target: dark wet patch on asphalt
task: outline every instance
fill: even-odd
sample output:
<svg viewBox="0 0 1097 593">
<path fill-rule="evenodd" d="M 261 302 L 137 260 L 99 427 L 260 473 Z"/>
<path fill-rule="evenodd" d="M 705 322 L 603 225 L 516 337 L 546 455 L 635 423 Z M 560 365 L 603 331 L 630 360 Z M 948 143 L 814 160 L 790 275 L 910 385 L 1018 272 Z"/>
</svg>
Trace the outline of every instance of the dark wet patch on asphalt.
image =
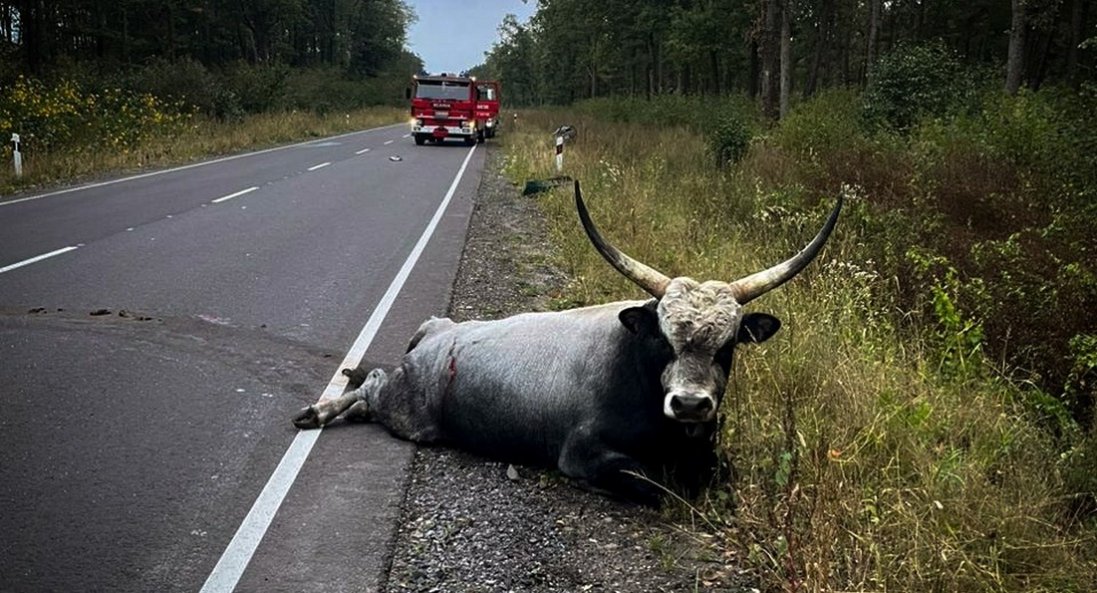
<svg viewBox="0 0 1097 593">
<path fill-rule="evenodd" d="M 0 327 L 23 327 L 69 335 L 86 334 L 121 338 L 150 353 L 173 356 L 173 352 L 184 352 L 189 355 L 218 361 L 240 368 L 241 373 L 259 377 L 281 396 L 291 396 L 305 405 L 313 402 L 318 395 L 317 386 L 321 387 L 328 381 L 341 354 L 273 333 L 263 324 L 253 327 L 236 325 L 209 315 L 177 316 L 160 316 L 150 313 L 104 307 L 86 310 L 38 307 L 17 309 L 0 307 Z"/>
</svg>

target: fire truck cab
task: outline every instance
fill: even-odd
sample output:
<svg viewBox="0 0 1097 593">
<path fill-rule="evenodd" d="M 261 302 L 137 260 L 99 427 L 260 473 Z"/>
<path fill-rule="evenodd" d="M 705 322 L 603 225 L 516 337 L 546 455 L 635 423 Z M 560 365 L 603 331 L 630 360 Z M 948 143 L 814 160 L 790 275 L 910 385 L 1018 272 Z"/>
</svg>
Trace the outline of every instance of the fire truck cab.
<svg viewBox="0 0 1097 593">
<path fill-rule="evenodd" d="M 495 135 L 499 126 L 499 84 L 493 81 L 478 81 L 473 77 L 454 76 L 443 74 L 435 76 L 415 76 L 407 94 L 411 101 L 411 132 L 417 145 L 421 145 L 428 141 L 441 142 L 448 138 L 460 138 L 470 145 Z"/>
</svg>

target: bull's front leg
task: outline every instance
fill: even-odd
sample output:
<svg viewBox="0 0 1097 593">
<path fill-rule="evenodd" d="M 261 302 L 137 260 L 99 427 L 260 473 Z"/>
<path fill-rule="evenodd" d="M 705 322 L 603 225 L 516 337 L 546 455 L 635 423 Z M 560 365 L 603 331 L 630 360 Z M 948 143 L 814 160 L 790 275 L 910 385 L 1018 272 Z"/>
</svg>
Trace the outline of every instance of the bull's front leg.
<svg viewBox="0 0 1097 593">
<path fill-rule="evenodd" d="M 345 412 L 345 419 L 352 421 L 368 421 L 370 417 L 370 408 L 367 398 L 369 394 L 381 388 L 386 378 L 386 374 L 380 369 L 375 369 L 368 373 L 356 389 L 344 393 L 340 397 L 322 400 L 301 410 L 292 419 L 295 426 L 301 429 L 319 428 L 326 425 L 332 420 Z M 355 379 L 352 375 L 344 371 L 351 381 Z"/>
<path fill-rule="evenodd" d="M 574 435 L 564 446 L 559 461 L 559 469 L 568 476 L 579 480 L 587 487 L 645 505 L 658 506 L 661 500 L 662 489 L 648 478 L 644 465 L 631 456 L 611 449 L 598 439 L 578 437 Z"/>
<path fill-rule="evenodd" d="M 331 421 L 353 405 L 358 400 L 354 391 L 345 393 L 340 397 L 322 400 L 299 411 L 292 419 L 295 426 L 300 429 L 307 429 L 318 428 L 326 425 Z"/>
</svg>

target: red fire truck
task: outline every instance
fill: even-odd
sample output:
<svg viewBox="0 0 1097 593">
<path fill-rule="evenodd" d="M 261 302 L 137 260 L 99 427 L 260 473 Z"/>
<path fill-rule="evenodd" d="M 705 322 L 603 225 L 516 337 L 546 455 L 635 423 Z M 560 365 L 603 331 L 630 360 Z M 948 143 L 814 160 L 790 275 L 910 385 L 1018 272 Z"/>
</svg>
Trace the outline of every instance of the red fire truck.
<svg viewBox="0 0 1097 593">
<path fill-rule="evenodd" d="M 441 142 L 448 138 L 460 138 L 470 145 L 495 135 L 499 127 L 499 83 L 492 81 L 478 81 L 474 78 L 443 74 L 435 76 L 415 76 L 407 94 L 411 101 L 411 131 L 417 145 L 421 145 L 428 141 Z"/>
</svg>

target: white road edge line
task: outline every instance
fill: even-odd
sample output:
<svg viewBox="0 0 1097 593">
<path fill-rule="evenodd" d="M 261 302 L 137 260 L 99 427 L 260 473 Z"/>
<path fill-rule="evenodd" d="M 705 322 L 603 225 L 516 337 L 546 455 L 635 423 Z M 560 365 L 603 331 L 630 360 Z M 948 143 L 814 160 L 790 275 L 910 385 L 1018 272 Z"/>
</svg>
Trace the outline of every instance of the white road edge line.
<svg viewBox="0 0 1097 593">
<path fill-rule="evenodd" d="M 36 256 L 16 263 L 0 268 L 0 273 L 4 273 L 21 267 L 35 263 L 39 261 L 77 249 L 77 246 L 69 246 L 47 253 Z"/>
<path fill-rule="evenodd" d="M 101 182 L 78 186 L 8 201 L 0 201 L 0 207 L 33 200 L 130 181 L 189 169 L 282 150 L 373 131 L 386 129 L 398 126 L 407 126 L 404 122 L 398 123 L 321 138 L 316 138 L 301 142 L 233 155 L 212 160 L 199 162 L 167 169 Z"/>
<path fill-rule="evenodd" d="M 316 441 L 322 429 L 299 431 L 202 587 L 199 593 L 229 593 L 233 591 Z M 321 396 L 320 400 L 338 397 L 345 390 L 347 379 L 341 372 L 343 368 L 353 368 L 357 366 L 371 343 L 444 214 L 475 150 L 475 144 L 469 151 L 442 201 L 416 244 L 372 313 Z"/>
<path fill-rule="evenodd" d="M 356 152 L 357 155 L 363 154 L 370 151 L 372 149 L 368 148 L 364 148 L 364 149 L 357 151 Z"/>
<path fill-rule="evenodd" d="M 251 187 L 219 198 L 212 200 L 211 204 L 212 203 L 218 203 L 226 201 L 233 198 L 238 197 L 259 189 L 258 186 L 253 186 Z"/>
<path fill-rule="evenodd" d="M 389 145 L 393 143 L 394 141 L 395 140 L 390 140 L 385 142 L 384 141 L 384 145 Z"/>
<path fill-rule="evenodd" d="M 313 166 L 308 168 L 307 170 L 310 171 L 314 171 L 327 166 L 331 165 L 331 162 L 325 162 Z"/>
</svg>

